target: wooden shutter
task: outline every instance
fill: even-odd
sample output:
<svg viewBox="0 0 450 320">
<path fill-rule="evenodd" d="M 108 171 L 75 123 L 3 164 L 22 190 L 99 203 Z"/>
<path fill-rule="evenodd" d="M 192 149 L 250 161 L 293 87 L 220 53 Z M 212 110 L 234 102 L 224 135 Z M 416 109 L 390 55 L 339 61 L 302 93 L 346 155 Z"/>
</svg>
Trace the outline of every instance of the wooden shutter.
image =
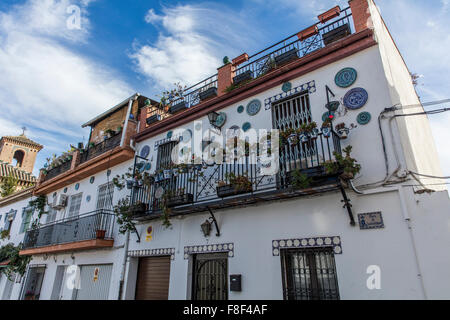
<svg viewBox="0 0 450 320">
<path fill-rule="evenodd" d="M 137 283 L 136 288 L 136 300 L 167 300 L 169 291 L 170 265 L 170 256 L 156 257 L 140 258 L 139 262 Z"/>
</svg>

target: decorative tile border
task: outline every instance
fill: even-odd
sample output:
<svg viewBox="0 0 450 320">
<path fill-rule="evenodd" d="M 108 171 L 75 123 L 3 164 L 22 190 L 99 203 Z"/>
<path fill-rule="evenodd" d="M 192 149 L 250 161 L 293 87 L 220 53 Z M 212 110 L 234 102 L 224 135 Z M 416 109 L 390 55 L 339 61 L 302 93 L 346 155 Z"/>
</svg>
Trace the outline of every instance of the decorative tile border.
<svg viewBox="0 0 450 320">
<path fill-rule="evenodd" d="M 184 249 L 184 259 L 188 259 L 190 254 L 205 253 L 207 253 L 228 252 L 228 257 L 234 257 L 234 243 L 226 243 L 222 244 L 209 244 L 205 245 L 185 246 Z"/>
<path fill-rule="evenodd" d="M 161 249 L 154 249 L 136 250 L 128 251 L 128 256 L 131 257 L 142 257 L 161 256 L 165 256 L 170 255 L 172 260 L 176 259 L 175 258 L 175 248 L 165 248 Z"/>
<path fill-rule="evenodd" d="M 272 250 L 273 256 L 280 256 L 280 249 L 310 248 L 325 247 L 333 247 L 334 253 L 337 254 L 342 254 L 341 240 L 339 236 L 331 236 L 327 237 L 302 238 L 289 239 L 275 240 L 272 241 Z"/>
<path fill-rule="evenodd" d="M 284 92 L 283 92 L 272 97 L 268 98 L 264 100 L 265 104 L 265 110 L 270 110 L 271 108 L 271 104 L 277 101 L 285 98 L 290 96 L 304 91 L 308 91 L 310 94 L 316 92 L 315 80 L 309 82 L 293 88 L 288 91 Z"/>
</svg>

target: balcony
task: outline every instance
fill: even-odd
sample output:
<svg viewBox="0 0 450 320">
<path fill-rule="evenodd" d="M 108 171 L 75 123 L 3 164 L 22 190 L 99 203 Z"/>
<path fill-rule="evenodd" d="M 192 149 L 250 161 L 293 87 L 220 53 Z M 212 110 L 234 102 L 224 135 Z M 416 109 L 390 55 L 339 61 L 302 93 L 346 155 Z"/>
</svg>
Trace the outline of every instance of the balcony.
<svg viewBox="0 0 450 320">
<path fill-rule="evenodd" d="M 117 133 L 104 141 L 93 146 L 82 152 L 80 158 L 80 164 L 84 163 L 109 151 L 120 145 L 121 140 L 122 136 L 122 132 L 118 133 Z"/>
<path fill-rule="evenodd" d="M 45 177 L 45 180 L 49 180 L 57 176 L 70 170 L 72 161 L 67 161 L 58 166 L 53 168 L 48 171 Z"/>
<path fill-rule="evenodd" d="M 280 148 L 279 167 L 278 172 L 272 175 L 266 175 L 262 173 L 264 164 L 259 161 L 250 161 L 249 155 L 243 157 L 231 164 L 191 165 L 182 172 L 178 170 L 169 170 L 162 175 L 158 174 L 152 183 L 140 186 L 136 185 L 132 188 L 132 215 L 135 220 L 150 220 L 161 216 L 161 201 L 165 201 L 166 206 L 171 208 L 172 215 L 180 215 L 252 204 L 309 195 L 338 190 L 342 188 L 339 177 L 342 172 L 331 174 L 327 173 L 324 166 L 326 162 L 334 161 L 334 152 L 341 154 L 340 138 L 333 132 L 326 134 L 320 131 L 317 135 L 306 141 L 300 141 L 294 145 L 286 144 Z M 309 182 L 299 186 L 294 182 L 296 174 L 305 178 Z M 245 183 L 237 185 L 231 181 L 232 177 L 240 177 Z"/>
<path fill-rule="evenodd" d="M 175 99 L 169 99 L 170 107 L 183 106 L 181 110 L 189 109 L 201 104 L 205 101 L 228 94 L 238 88 L 245 87 L 260 78 L 269 74 L 275 74 L 278 69 L 294 61 L 299 60 L 348 36 L 355 33 L 351 8 L 339 9 L 339 13 L 330 19 L 324 19 L 312 26 L 250 56 L 244 54 L 234 60 L 229 64 L 230 68 L 225 71 L 226 75 L 221 73 L 222 68 L 218 68 L 220 72 L 184 90 L 182 97 Z M 137 142 L 141 138 L 141 134 L 145 129 L 156 126 L 157 122 L 164 122 L 164 126 L 172 128 L 173 122 L 163 120 L 174 117 L 178 119 L 185 118 L 177 113 L 171 113 L 169 108 L 165 109 L 154 107 L 142 108 L 140 131 Z"/>
<path fill-rule="evenodd" d="M 20 255 L 48 254 L 68 251 L 85 250 L 112 247 L 114 242 L 113 235 L 115 216 L 113 212 L 108 210 L 99 210 L 75 217 L 68 218 L 41 226 L 36 229 L 31 229 L 27 231 L 25 235 L 23 248 L 20 252 Z"/>
</svg>

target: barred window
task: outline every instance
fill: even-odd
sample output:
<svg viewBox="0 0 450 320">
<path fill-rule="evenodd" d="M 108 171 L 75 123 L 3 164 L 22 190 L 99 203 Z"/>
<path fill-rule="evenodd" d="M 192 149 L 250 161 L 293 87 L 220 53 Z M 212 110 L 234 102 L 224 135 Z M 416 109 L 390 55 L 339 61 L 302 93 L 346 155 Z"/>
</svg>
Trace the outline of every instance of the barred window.
<svg viewBox="0 0 450 320">
<path fill-rule="evenodd" d="M 172 151 L 173 149 L 177 144 L 176 140 L 172 142 L 166 143 L 162 145 L 158 146 L 157 165 L 157 169 L 161 169 L 168 168 L 173 164 L 171 157 Z"/>
<path fill-rule="evenodd" d="M 82 198 L 82 193 L 79 194 L 71 196 L 71 198 L 69 210 L 68 217 L 71 217 L 78 216 L 80 210 Z"/>
<path fill-rule="evenodd" d="M 112 182 L 108 183 L 110 184 L 105 184 L 98 187 L 97 202 L 97 210 L 106 209 L 112 209 L 112 203 L 114 190 L 114 186 Z"/>
<path fill-rule="evenodd" d="M 280 131 L 284 131 L 289 128 L 294 129 L 300 128 L 302 124 L 309 124 L 312 120 L 309 96 L 308 92 L 303 92 L 295 96 L 285 99 L 273 104 L 272 106 L 273 124 L 273 129 L 279 129 Z"/>
<path fill-rule="evenodd" d="M 46 223 L 50 223 L 55 221 L 56 219 L 57 214 L 57 210 L 51 207 L 50 207 L 47 215 L 46 222 Z"/>
<path fill-rule="evenodd" d="M 286 250 L 281 250 L 282 273 L 284 298 L 286 300 L 339 300 L 339 293 L 333 248 L 329 248 L 317 248 Z"/>
</svg>

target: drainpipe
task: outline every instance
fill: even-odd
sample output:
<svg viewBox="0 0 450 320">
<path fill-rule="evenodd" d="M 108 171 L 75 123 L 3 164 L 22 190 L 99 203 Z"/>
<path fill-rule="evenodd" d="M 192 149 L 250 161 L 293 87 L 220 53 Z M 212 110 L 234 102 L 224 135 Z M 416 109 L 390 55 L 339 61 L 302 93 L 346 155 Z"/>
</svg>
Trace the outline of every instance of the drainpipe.
<svg viewBox="0 0 450 320">
<path fill-rule="evenodd" d="M 128 124 L 129 117 L 131 113 L 133 103 L 140 95 L 141 94 L 137 93 L 135 95 L 131 97 L 129 101 L 128 108 L 125 120 L 123 131 L 121 139 L 120 146 L 123 147 L 126 135 Z"/>
<path fill-rule="evenodd" d="M 386 192 L 393 190 L 397 190 L 399 194 L 400 204 L 403 218 L 407 226 L 415 261 L 417 274 L 421 287 L 424 301 L 428 299 L 421 270 L 419 258 L 417 251 L 416 243 L 413 231 L 411 224 L 411 218 L 408 212 L 405 200 L 403 188 L 402 186 L 393 186 L 392 189 L 386 190 L 387 189 L 381 190 L 377 190 L 370 192 L 363 192 L 359 190 L 353 185 L 353 181 L 350 180 L 349 183 L 350 186 L 354 192 L 360 195 L 367 195 Z"/>
<path fill-rule="evenodd" d="M 126 238 L 124 248 L 124 252 L 122 265 L 122 269 L 120 278 L 120 282 L 118 296 L 118 300 L 123 300 L 124 283 L 126 267 L 127 263 L 128 256 L 128 252 L 130 236 L 130 231 L 128 230 L 126 234 Z"/>
</svg>

